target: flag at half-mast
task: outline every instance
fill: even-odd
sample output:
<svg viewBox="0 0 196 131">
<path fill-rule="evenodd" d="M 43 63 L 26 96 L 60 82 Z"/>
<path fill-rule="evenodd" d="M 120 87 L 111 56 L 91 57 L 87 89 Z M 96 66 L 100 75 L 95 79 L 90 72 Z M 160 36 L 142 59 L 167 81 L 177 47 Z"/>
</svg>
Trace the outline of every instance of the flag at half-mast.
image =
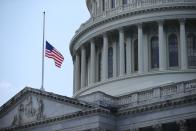
<svg viewBox="0 0 196 131">
<path fill-rule="evenodd" d="M 54 61 L 56 66 L 60 68 L 61 68 L 62 62 L 63 64 L 64 59 L 63 55 L 56 49 L 47 41 L 46 41 L 45 56 L 49 58 L 52 58 Z"/>
</svg>

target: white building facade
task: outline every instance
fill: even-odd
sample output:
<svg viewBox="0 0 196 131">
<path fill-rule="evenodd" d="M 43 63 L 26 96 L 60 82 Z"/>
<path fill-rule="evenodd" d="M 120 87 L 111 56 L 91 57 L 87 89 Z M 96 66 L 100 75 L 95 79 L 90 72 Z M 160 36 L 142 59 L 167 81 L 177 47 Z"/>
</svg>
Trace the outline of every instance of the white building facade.
<svg viewBox="0 0 196 131">
<path fill-rule="evenodd" d="M 87 5 L 92 17 L 87 22 L 83 23 L 72 40 L 70 46 L 70 50 L 73 58 L 74 66 L 74 84 L 74 96 L 79 96 L 91 93 L 97 91 L 102 91 L 113 96 L 120 96 L 137 90 L 141 90 L 146 88 L 158 86 L 174 82 L 178 82 L 191 79 L 196 78 L 196 51 L 195 42 L 196 36 L 195 15 L 195 0 L 186 0 L 87 0 Z"/>
<path fill-rule="evenodd" d="M 26 87 L 7 102 L 0 108 L 0 131 L 195 131 L 196 129 L 196 0 L 85 0 L 91 16 L 89 20 L 82 24 L 71 41 L 70 46 L 70 51 L 72 56 L 74 69 L 73 99 L 49 92 Z"/>
</svg>

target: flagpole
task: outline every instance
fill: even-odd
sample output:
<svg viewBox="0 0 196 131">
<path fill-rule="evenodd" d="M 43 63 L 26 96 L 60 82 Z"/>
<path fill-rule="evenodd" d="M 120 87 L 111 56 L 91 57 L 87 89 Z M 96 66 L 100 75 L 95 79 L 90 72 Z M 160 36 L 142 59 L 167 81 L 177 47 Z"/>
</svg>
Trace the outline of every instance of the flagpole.
<svg viewBox="0 0 196 131">
<path fill-rule="evenodd" d="M 41 90 L 45 91 L 43 90 L 45 90 L 44 87 L 44 49 L 45 45 L 44 47 L 45 43 L 45 12 L 43 12 L 43 39 L 42 52 L 42 79 Z"/>
</svg>

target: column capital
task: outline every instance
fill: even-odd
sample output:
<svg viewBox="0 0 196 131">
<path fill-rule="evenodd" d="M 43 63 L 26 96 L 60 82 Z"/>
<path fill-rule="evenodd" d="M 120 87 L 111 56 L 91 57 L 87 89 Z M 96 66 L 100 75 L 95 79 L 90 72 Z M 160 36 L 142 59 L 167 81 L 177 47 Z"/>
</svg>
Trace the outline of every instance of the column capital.
<svg viewBox="0 0 196 131">
<path fill-rule="evenodd" d="M 152 126 L 155 130 L 156 131 L 162 131 L 162 124 L 156 124 Z"/>
<path fill-rule="evenodd" d="M 185 18 L 180 18 L 182 19 L 179 19 L 180 24 L 185 24 L 186 20 Z"/>
<path fill-rule="evenodd" d="M 87 48 L 84 46 L 85 45 L 81 46 L 81 50 L 85 50 Z"/>
<path fill-rule="evenodd" d="M 80 55 L 80 50 L 78 49 L 75 53 L 74 55 L 75 57 Z"/>
<path fill-rule="evenodd" d="M 163 25 L 164 24 L 164 20 L 159 20 L 156 22 L 160 25 Z"/>
<path fill-rule="evenodd" d="M 106 33 L 105 31 L 102 35 L 103 37 L 107 37 L 108 35 L 107 31 Z"/>
<path fill-rule="evenodd" d="M 176 121 L 176 122 L 180 129 L 186 129 L 187 125 L 187 123 L 185 119 L 181 120 Z"/>
<path fill-rule="evenodd" d="M 144 23 L 139 23 L 137 24 L 138 28 L 142 28 L 143 24 Z"/>
<path fill-rule="evenodd" d="M 119 28 L 118 29 L 119 32 L 124 32 L 124 27 L 121 27 Z"/>
<path fill-rule="evenodd" d="M 95 42 L 94 38 L 91 38 L 90 41 L 90 43 L 94 43 Z"/>
</svg>

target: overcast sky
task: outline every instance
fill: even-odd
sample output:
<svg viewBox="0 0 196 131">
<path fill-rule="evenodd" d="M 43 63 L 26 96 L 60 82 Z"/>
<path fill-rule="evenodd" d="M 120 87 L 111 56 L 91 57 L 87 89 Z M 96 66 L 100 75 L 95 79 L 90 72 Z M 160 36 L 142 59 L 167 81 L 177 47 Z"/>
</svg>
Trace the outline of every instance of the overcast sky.
<svg viewBox="0 0 196 131">
<path fill-rule="evenodd" d="M 89 19 L 89 14 L 85 4 L 85 0 L 0 0 L 0 69 L 0 106 L 7 101 L 26 86 L 34 88 L 40 89 L 41 85 L 41 72 L 42 50 L 42 43 L 43 11 L 47 12 L 46 13 L 46 24 L 45 39 L 57 49 L 61 52 L 65 59 L 61 68 L 61 69 L 56 67 L 53 60 L 45 58 L 45 84 L 44 86 L 45 90 L 51 92 L 71 97 L 73 88 L 73 68 L 71 56 L 69 50 L 69 43 L 75 32 L 79 27 L 82 23 Z"/>
</svg>

